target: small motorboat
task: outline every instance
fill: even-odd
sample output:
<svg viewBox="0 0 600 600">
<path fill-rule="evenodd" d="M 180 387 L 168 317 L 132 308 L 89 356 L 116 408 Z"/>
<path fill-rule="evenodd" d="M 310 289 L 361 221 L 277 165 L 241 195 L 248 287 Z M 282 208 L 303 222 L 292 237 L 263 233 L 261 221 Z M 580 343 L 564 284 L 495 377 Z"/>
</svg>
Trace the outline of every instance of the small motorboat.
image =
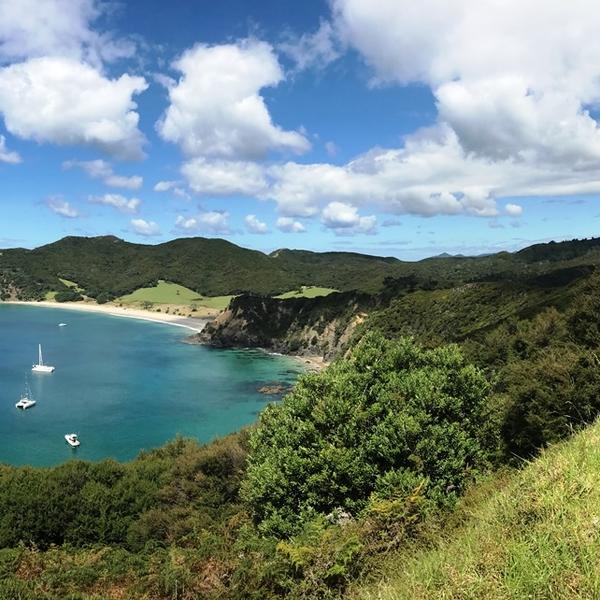
<svg viewBox="0 0 600 600">
<path fill-rule="evenodd" d="M 69 433 L 71 434 L 66 434 L 64 437 L 66 441 L 70 446 L 75 448 L 76 447 L 80 446 L 80 442 L 78 438 L 78 435 L 74 433 Z"/>
<path fill-rule="evenodd" d="M 64 327 L 68 325 L 65 323 L 60 323 L 59 322 L 58 327 Z"/>
<path fill-rule="evenodd" d="M 31 397 L 31 392 L 28 384 L 26 384 L 26 388 L 25 392 L 20 399 L 14 406 L 19 409 L 25 410 L 32 407 L 36 405 L 36 401 Z"/>
</svg>

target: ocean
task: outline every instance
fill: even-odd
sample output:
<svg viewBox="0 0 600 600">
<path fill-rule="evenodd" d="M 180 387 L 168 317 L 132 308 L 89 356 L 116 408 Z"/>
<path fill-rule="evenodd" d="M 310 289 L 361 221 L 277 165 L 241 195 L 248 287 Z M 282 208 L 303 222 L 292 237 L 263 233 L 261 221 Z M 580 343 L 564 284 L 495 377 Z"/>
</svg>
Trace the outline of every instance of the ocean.
<svg viewBox="0 0 600 600">
<path fill-rule="evenodd" d="M 291 358 L 270 355 L 258 350 L 220 350 L 183 343 L 191 331 L 175 326 L 101 314 L 29 306 L 0 305 L 0 462 L 16 465 L 50 466 L 74 458 L 97 460 L 108 458 L 127 460 L 134 458 L 140 451 L 155 448 L 179 435 L 193 437 L 204 443 L 254 422 L 263 407 L 278 398 L 260 393 L 259 388 L 273 383 L 292 384 L 303 371 L 302 365 Z M 45 363 L 57 367 L 53 374 L 33 374 L 30 366 L 37 361 L 38 343 L 42 344 Z M 27 380 L 37 404 L 24 412 L 15 406 L 25 388 Z M 65 443 L 64 434 L 72 432 L 79 434 L 81 446 L 74 450 Z"/>
</svg>

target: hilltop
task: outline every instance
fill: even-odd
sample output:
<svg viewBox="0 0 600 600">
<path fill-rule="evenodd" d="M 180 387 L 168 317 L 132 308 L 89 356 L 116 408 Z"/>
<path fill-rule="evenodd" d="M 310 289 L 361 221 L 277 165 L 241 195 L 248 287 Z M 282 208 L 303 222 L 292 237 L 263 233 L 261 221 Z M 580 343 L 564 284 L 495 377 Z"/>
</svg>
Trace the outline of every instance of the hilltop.
<svg viewBox="0 0 600 600">
<path fill-rule="evenodd" d="M 284 250 L 268 255 L 258 251 L 242 248 L 223 239 L 184 238 L 157 245 L 145 245 L 129 243 L 113 236 L 91 237 L 68 237 L 33 250 L 19 249 L 2 250 L 0 257 L 0 291 L 11 291 L 22 299 L 39 299 L 49 292 L 66 290 L 63 280 L 75 282 L 86 295 L 93 298 L 101 296 L 111 299 L 129 294 L 140 288 L 152 287 L 160 280 L 176 283 L 204 296 L 236 295 L 245 292 L 273 295 L 288 292 L 305 285 L 345 290 L 352 289 L 375 291 L 381 287 L 386 277 L 399 274 L 403 268 L 401 261 L 351 253 L 317 253 L 289 250 Z"/>
<path fill-rule="evenodd" d="M 183 238 L 156 245 L 133 244 L 113 236 L 91 237 L 71 236 L 35 249 L 8 249 L 0 251 L 0 294 L 26 300 L 44 299 L 49 293 L 69 291 L 68 282 L 74 282 L 80 292 L 89 297 L 107 301 L 130 294 L 139 289 L 155 286 L 162 280 L 183 286 L 195 293 L 206 297 L 238 295 L 244 293 L 275 296 L 307 286 L 337 290 L 341 292 L 354 291 L 375 294 L 394 287 L 399 293 L 407 286 L 429 289 L 449 287 L 472 282 L 526 279 L 547 274 L 558 269 L 600 263 L 600 238 L 534 245 L 516 253 L 503 252 L 479 257 L 439 256 L 416 262 L 405 262 L 392 257 L 380 257 L 348 252 L 317 252 L 283 249 L 268 254 L 240 247 L 223 239 Z"/>
</svg>

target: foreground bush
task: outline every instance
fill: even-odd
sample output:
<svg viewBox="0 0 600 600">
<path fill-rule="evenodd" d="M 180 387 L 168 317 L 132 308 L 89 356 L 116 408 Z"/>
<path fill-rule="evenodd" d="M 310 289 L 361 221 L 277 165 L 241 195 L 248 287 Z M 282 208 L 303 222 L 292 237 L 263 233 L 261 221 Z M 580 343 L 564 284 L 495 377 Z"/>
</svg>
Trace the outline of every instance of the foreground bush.
<svg viewBox="0 0 600 600">
<path fill-rule="evenodd" d="M 487 461 L 483 441 L 489 421 L 486 416 L 489 386 L 482 372 L 466 362 L 457 347 L 451 346 L 430 350 L 422 350 L 409 339 L 390 341 L 370 333 L 357 346 L 348 359 L 335 363 L 324 373 L 304 377 L 280 405 L 265 410 L 251 439 L 251 452 L 247 475 L 242 490 L 262 533 L 285 537 L 298 532 L 302 524 L 320 514 L 325 516 L 335 509 L 357 515 L 366 505 L 372 492 L 383 496 L 401 493 L 407 495 L 424 483 L 427 497 L 441 504 L 453 501 L 471 475 Z"/>
</svg>

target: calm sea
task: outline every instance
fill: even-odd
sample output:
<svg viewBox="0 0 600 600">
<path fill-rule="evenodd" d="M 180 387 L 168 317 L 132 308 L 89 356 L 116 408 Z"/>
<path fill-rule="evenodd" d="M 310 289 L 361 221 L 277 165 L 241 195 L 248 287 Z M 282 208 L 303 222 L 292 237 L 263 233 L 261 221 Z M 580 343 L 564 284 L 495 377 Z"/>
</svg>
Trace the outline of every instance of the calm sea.
<svg viewBox="0 0 600 600">
<path fill-rule="evenodd" d="M 265 384 L 294 382 L 302 370 L 301 365 L 289 358 L 268 355 L 259 351 L 216 350 L 182 343 L 191 331 L 168 325 L 90 313 L 35 307 L 0 305 L 0 462 L 14 464 L 53 465 L 74 457 L 95 460 L 110 457 L 120 460 L 132 459 L 141 450 L 160 446 L 177 435 L 192 436 L 204 442 L 236 430 L 254 421 L 262 408 L 274 399 L 257 392 Z M 36 362 L 38 343 L 42 343 L 45 363 L 57 367 L 51 375 L 31 374 L 31 363 Z M 27 378 L 37 405 L 25 412 L 14 407 L 24 389 Z M 74 451 L 65 443 L 64 433 L 79 433 L 81 446 Z M 67 323 L 67 327 L 58 327 L 59 322 Z"/>
</svg>

